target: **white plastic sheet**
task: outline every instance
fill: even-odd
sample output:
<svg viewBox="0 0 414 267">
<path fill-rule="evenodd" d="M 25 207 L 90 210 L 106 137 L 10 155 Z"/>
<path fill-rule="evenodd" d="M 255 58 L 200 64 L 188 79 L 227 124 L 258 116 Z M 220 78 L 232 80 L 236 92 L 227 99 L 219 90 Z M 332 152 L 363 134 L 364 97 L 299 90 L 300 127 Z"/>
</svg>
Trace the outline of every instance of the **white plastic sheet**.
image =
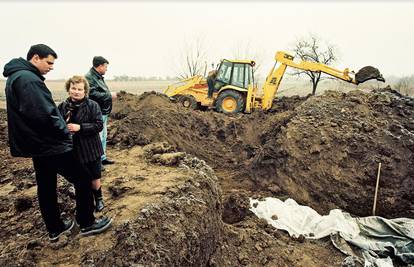
<svg viewBox="0 0 414 267">
<path fill-rule="evenodd" d="M 300 205 L 293 199 L 289 199 L 282 201 L 276 198 L 267 198 L 262 201 L 250 199 L 251 211 L 259 217 L 264 219 L 275 228 L 284 230 L 288 232 L 290 236 L 296 236 L 302 235 L 310 239 L 317 239 L 332 235 L 337 234 L 349 243 L 362 249 L 362 254 L 365 262 L 365 266 L 374 266 L 387 267 L 392 266 L 392 260 L 387 256 L 393 256 L 398 257 L 403 261 L 407 263 L 414 263 L 414 219 L 402 218 L 389 220 L 378 216 L 363 217 L 361 218 L 353 217 L 349 214 L 338 209 L 331 210 L 328 215 L 322 216 L 309 207 Z"/>
</svg>

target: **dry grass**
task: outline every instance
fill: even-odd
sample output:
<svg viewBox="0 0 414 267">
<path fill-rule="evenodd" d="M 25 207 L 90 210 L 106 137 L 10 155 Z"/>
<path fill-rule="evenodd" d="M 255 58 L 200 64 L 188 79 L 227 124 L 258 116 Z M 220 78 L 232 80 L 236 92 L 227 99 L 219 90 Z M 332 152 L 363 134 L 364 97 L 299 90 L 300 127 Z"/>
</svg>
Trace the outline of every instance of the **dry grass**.
<svg viewBox="0 0 414 267">
<path fill-rule="evenodd" d="M 123 82 L 119 81 L 112 81 L 108 80 L 107 83 L 111 90 L 116 92 L 123 91 L 138 95 L 144 92 L 152 91 L 161 92 L 170 84 L 174 81 L 127 81 Z M 60 102 L 67 97 L 67 93 L 64 88 L 64 80 L 46 80 L 46 84 L 52 93 L 53 97 L 56 102 Z M 5 84 L 5 80 L 0 80 L 0 88 L 3 88 L 0 91 L 0 108 L 5 108 L 5 90 L 4 92 Z"/>
<path fill-rule="evenodd" d="M 107 83 L 111 90 L 116 92 L 123 91 L 134 94 L 139 95 L 145 92 L 151 91 L 162 92 L 166 87 L 175 81 L 114 81 L 108 80 Z M 357 89 L 363 90 L 385 87 L 385 84 L 374 81 L 367 82 L 358 86 L 341 81 L 331 80 L 320 82 L 317 90 L 317 94 L 321 94 L 327 90 L 337 90 L 345 92 Z M 277 96 L 286 96 L 299 95 L 303 96 L 312 92 L 312 86 L 307 80 L 294 80 L 286 79 L 281 82 L 280 88 L 277 93 Z M 46 84 L 52 93 L 54 100 L 58 103 L 65 99 L 67 97 L 67 93 L 64 88 L 64 80 L 46 80 Z M 0 108 L 5 108 L 5 80 L 0 80 L 0 100 Z M 261 84 L 259 84 L 259 88 L 261 88 Z"/>
</svg>

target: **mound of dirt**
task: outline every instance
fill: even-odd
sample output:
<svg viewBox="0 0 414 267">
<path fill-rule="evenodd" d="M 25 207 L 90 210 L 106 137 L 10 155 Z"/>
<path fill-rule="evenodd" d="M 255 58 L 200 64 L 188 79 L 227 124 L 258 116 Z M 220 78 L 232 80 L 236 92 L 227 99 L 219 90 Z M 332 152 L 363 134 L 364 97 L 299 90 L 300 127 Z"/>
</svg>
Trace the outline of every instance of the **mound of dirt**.
<svg viewBox="0 0 414 267">
<path fill-rule="evenodd" d="M 121 95 L 119 103 L 114 107 L 114 118 L 123 117 L 114 123 L 109 135 L 112 143 L 122 147 L 141 144 L 143 139 L 150 142 L 167 141 L 180 150 L 197 156 L 215 168 L 219 176 L 226 175 L 226 179 L 219 179 L 225 190 L 233 188 L 237 188 L 263 195 L 275 195 L 281 197 L 292 197 L 301 203 L 309 205 L 324 214 L 333 208 L 340 208 L 358 215 L 369 215 L 371 210 L 378 162 L 382 164 L 378 214 L 387 217 L 414 217 L 414 194 L 411 190 L 413 183 L 414 170 L 412 166 L 414 158 L 414 141 L 413 100 L 402 96 L 389 88 L 366 93 L 354 91 L 347 94 L 335 92 L 328 92 L 321 96 L 300 98 L 296 97 L 276 100 L 272 111 L 266 113 L 257 111 L 252 114 L 239 114 L 231 116 L 210 111 L 206 112 L 190 110 L 170 102 L 166 97 L 153 93 L 145 94 L 138 98 L 127 94 Z"/>
<path fill-rule="evenodd" d="M 319 97 L 310 98 L 296 109 L 296 114 L 282 131 L 277 132 L 270 128 L 266 131 L 262 153 L 256 155 L 250 166 L 249 174 L 264 187 L 271 183 L 276 183 L 286 195 L 311 206 L 320 212 L 326 213 L 330 209 L 338 207 L 357 215 L 365 216 L 370 215 L 373 200 L 378 164 L 382 162 L 379 199 L 377 214 L 386 217 L 414 217 L 414 194 L 411 189 L 414 185 L 414 170 L 413 166 L 414 156 L 414 111 L 412 99 L 402 97 L 391 90 L 381 90 L 370 93 L 356 91 L 346 94 L 331 92 Z"/>
<path fill-rule="evenodd" d="M 344 256 L 332 246 L 329 239 L 315 241 L 299 239 L 293 239 L 281 231 L 277 230 L 263 221 L 251 216 L 247 216 L 244 220 L 236 224 L 231 225 L 225 224 L 223 239 L 220 246 L 210 260 L 210 266 L 268 266 L 289 267 L 293 266 L 308 267 L 322 267 L 343 266 L 342 263 Z"/>
<path fill-rule="evenodd" d="M 223 226 L 220 219 L 221 213 L 220 191 L 210 168 L 196 159 L 192 158 L 186 158 L 180 164 L 193 168 L 194 163 L 198 162 L 197 174 L 177 187 L 171 187 L 162 197 L 158 203 L 149 204 L 140 210 L 137 217 L 125 222 L 116 229 L 114 245 L 109 250 L 93 255 L 89 255 L 83 259 L 83 263 L 93 263 L 98 266 L 129 266 L 133 264 L 138 264 L 164 266 L 206 266 L 216 249 L 216 246 L 222 238 Z"/>
<path fill-rule="evenodd" d="M 0 266 L 68 265 L 99 266 L 308 266 L 341 266 L 344 256 L 330 244 L 329 239 L 317 240 L 293 239 L 258 219 L 249 210 L 249 197 L 257 198 L 271 196 L 282 198 L 290 197 L 323 213 L 332 208 L 341 208 L 357 215 L 369 215 L 372 205 L 378 162 L 382 164 L 377 214 L 387 217 L 414 217 L 413 187 L 414 135 L 414 100 L 389 89 L 384 89 L 365 93 L 355 91 L 345 94 L 332 91 L 316 97 L 292 97 L 276 99 L 270 112 L 255 111 L 251 114 L 226 115 L 214 112 L 189 110 L 170 102 L 168 98 L 156 93 L 148 93 L 138 96 L 122 93 L 114 106 L 108 134 L 110 156 L 116 159 L 117 164 L 109 165 L 103 175 L 104 197 L 107 205 L 106 213 L 114 218 L 113 229 L 101 235 L 84 238 L 78 236 L 62 237 L 58 243 L 50 244 L 47 240 L 37 201 L 34 173 L 30 159 L 12 158 L 9 154 L 7 143 L 7 121 L 4 109 L 0 111 Z M 73 187 L 59 180 L 59 199 L 64 217 L 73 217 L 74 199 Z"/>
<path fill-rule="evenodd" d="M 207 112 L 189 110 L 170 102 L 168 98 L 156 93 L 147 93 L 138 97 L 124 93 L 119 96 L 118 104 L 114 105 L 113 118 L 123 118 L 113 122 L 108 134 L 109 143 L 124 148 L 158 142 L 167 142 L 181 151 L 194 155 L 209 162 L 210 165 L 223 167 L 240 163 L 247 157 L 251 150 L 250 144 L 255 142 L 245 142 L 242 138 L 252 132 L 254 128 L 245 128 L 239 121 L 244 115 L 228 116 L 211 111 Z"/>
<path fill-rule="evenodd" d="M 107 206 L 104 211 L 114 219 L 113 228 L 101 235 L 81 238 L 77 235 L 62 236 L 57 243 L 50 243 L 47 239 L 46 231 L 40 213 L 36 196 L 36 189 L 30 160 L 26 159 L 6 167 L 0 176 L 0 251 L 0 266 L 50 266 L 54 265 L 111 266 L 129 266 L 134 265 L 153 266 L 206 266 L 222 239 L 223 231 L 221 193 L 213 170 L 203 161 L 188 155 L 179 158 L 176 168 L 144 163 L 148 152 L 140 148 L 125 151 L 111 151 L 112 155 L 117 158 L 117 164 L 107 168 L 103 175 L 104 198 Z M 62 217 L 74 217 L 74 192 L 71 185 L 59 179 L 58 194 Z M 173 151 L 165 153 L 158 148 L 156 155 L 177 153 Z M 1 154 L 2 159 L 15 160 L 7 154 Z"/>
</svg>

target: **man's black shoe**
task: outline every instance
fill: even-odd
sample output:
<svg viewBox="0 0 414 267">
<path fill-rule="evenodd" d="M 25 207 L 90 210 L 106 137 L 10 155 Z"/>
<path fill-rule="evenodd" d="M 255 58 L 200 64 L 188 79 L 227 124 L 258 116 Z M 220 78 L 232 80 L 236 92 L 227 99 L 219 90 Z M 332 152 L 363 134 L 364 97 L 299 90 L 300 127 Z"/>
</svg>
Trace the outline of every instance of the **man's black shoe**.
<svg viewBox="0 0 414 267">
<path fill-rule="evenodd" d="M 103 217 L 99 219 L 96 219 L 94 223 L 90 226 L 83 228 L 81 228 L 80 233 L 81 236 L 85 236 L 97 234 L 101 233 L 108 229 L 111 225 L 112 221 L 112 219 L 108 217 Z"/>
<path fill-rule="evenodd" d="M 115 161 L 107 159 L 103 159 L 105 160 L 102 160 L 102 165 L 108 165 L 116 163 L 115 162 Z"/>
<path fill-rule="evenodd" d="M 71 220 L 64 221 L 63 224 L 63 228 L 61 231 L 57 232 L 50 232 L 49 235 L 49 239 L 51 242 L 55 242 L 58 241 L 59 237 L 63 234 L 69 233 L 72 229 L 74 225 L 75 224 L 73 220 L 69 219 Z"/>
</svg>

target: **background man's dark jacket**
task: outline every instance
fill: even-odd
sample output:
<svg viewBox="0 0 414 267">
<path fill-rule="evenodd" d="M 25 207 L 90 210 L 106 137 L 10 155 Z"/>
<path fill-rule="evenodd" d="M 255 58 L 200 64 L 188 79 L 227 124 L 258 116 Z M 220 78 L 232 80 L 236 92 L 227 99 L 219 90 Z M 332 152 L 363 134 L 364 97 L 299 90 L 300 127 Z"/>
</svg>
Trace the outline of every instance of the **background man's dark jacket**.
<svg viewBox="0 0 414 267">
<path fill-rule="evenodd" d="M 100 74 L 92 67 L 85 76 L 90 86 L 89 98 L 95 101 L 100 105 L 101 111 L 103 115 L 109 115 L 112 109 L 112 98 L 111 93 L 109 89 L 104 80 L 104 77 Z"/>
<path fill-rule="evenodd" d="M 99 105 L 94 101 L 86 97 L 82 102 L 78 104 L 75 108 L 71 107 L 72 102 L 68 99 L 60 104 L 59 104 L 58 108 L 62 116 L 66 118 L 66 114 L 71 111 L 68 123 L 75 123 L 80 125 L 80 131 L 76 132 L 73 136 L 74 150 L 77 157 L 81 163 L 86 163 L 98 160 L 104 152 L 100 138 L 99 133 L 103 128 L 103 123 L 101 111 Z"/>
<path fill-rule="evenodd" d="M 8 119 L 8 133 L 11 156 L 30 157 L 48 156 L 61 154 L 73 150 L 72 139 L 64 121 L 53 100 L 51 93 L 46 86 L 44 82 L 44 78 L 35 66 L 28 61 L 22 58 L 12 60 L 5 65 L 3 75 L 8 78 L 6 84 L 7 115 Z"/>
</svg>

